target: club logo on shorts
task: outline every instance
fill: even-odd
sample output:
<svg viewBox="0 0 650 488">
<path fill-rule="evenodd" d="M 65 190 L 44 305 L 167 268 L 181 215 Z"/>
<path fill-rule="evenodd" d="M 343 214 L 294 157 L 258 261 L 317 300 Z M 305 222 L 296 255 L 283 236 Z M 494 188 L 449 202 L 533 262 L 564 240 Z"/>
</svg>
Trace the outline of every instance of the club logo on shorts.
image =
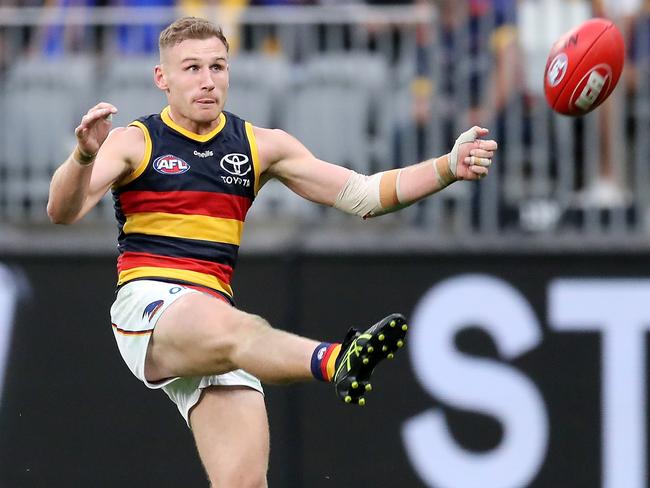
<svg viewBox="0 0 650 488">
<path fill-rule="evenodd" d="M 161 308 L 164 303 L 164 300 L 158 300 L 153 302 L 146 306 L 144 311 L 142 317 L 143 318 L 147 317 L 148 321 L 152 321 L 151 320 L 157 311 Z"/>
<path fill-rule="evenodd" d="M 190 165 L 182 159 L 170 154 L 169 154 L 156 158 L 153 163 L 154 169 L 159 173 L 167 175 L 183 174 L 190 169 Z"/>
<path fill-rule="evenodd" d="M 327 347 L 323 347 L 318 351 L 317 355 L 317 359 L 321 361 L 327 349 Z"/>
</svg>

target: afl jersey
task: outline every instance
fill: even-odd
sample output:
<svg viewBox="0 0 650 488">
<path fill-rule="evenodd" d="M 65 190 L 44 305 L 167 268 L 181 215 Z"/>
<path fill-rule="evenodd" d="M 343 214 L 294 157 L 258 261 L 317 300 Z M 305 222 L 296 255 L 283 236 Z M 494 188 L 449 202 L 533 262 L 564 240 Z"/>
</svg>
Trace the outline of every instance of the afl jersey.
<svg viewBox="0 0 650 488">
<path fill-rule="evenodd" d="M 202 135 L 195 134 L 176 124 L 171 118 L 168 106 L 159 114 L 143 117 L 129 124 L 141 128 L 145 137 L 145 154 L 140 164 L 133 173 L 113 187 L 112 191 L 119 230 L 118 286 L 137 279 L 153 279 L 206 287 L 232 299 L 231 279 L 236 262 L 245 218 L 259 187 L 260 170 L 257 149 L 251 124 L 228 112 L 222 112 L 218 126 L 212 132 Z"/>
</svg>

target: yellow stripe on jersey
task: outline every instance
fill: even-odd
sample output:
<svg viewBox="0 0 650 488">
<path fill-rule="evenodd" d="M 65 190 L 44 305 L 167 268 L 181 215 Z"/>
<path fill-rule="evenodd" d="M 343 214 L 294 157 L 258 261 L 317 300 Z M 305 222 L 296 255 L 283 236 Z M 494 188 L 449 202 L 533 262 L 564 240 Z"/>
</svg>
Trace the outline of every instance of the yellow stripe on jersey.
<svg viewBox="0 0 650 488">
<path fill-rule="evenodd" d="M 240 245 L 243 228 L 243 222 L 238 220 L 197 215 L 190 215 L 153 212 L 149 213 L 136 213 L 127 216 L 123 229 L 124 234 L 141 234 L 183 238 L 231 244 Z"/>
<path fill-rule="evenodd" d="M 148 278 L 152 279 L 159 278 L 166 278 L 179 280 L 194 284 L 205 286 L 225 293 L 229 296 L 233 295 L 231 286 L 223 282 L 214 276 L 194 271 L 157 267 L 138 267 L 121 271 L 118 280 L 118 286 L 138 278 Z"/>
<path fill-rule="evenodd" d="M 206 142 L 218 134 L 226 125 L 226 115 L 222 112 L 219 116 L 219 121 L 217 127 L 207 134 L 197 134 L 184 128 L 173 121 L 170 115 L 170 107 L 166 106 L 161 113 L 161 118 L 165 124 L 178 132 L 191 139 L 200 142 Z"/>
<path fill-rule="evenodd" d="M 144 134 L 145 142 L 145 151 L 142 159 L 136 170 L 115 184 L 114 188 L 122 186 L 133 181 L 137 178 L 144 172 L 148 165 L 151 157 L 152 149 L 152 141 L 147 127 L 142 123 L 138 121 L 135 121 L 128 125 L 140 128 Z"/>
<path fill-rule="evenodd" d="M 245 122 L 245 128 L 250 148 L 252 158 L 252 162 L 254 171 L 255 179 L 254 191 L 255 195 L 258 193 L 260 184 L 260 177 L 261 169 L 258 150 L 253 128 L 252 124 L 248 122 Z"/>
</svg>

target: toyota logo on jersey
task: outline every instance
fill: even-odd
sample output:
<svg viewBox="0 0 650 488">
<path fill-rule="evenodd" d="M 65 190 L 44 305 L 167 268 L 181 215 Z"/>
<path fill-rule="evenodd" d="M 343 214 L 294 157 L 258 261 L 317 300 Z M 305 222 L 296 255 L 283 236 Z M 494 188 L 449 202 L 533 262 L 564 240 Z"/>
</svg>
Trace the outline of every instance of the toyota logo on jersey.
<svg viewBox="0 0 650 488">
<path fill-rule="evenodd" d="M 243 176 L 250 172 L 251 168 L 248 156 L 244 154 L 238 153 L 229 153 L 222 158 L 220 162 L 220 166 L 227 172 L 235 176 Z"/>
<path fill-rule="evenodd" d="M 186 172 L 190 169 L 190 165 L 183 160 L 173 155 L 168 154 L 160 157 L 154 160 L 153 166 L 156 171 L 162 174 L 181 174 Z"/>
</svg>

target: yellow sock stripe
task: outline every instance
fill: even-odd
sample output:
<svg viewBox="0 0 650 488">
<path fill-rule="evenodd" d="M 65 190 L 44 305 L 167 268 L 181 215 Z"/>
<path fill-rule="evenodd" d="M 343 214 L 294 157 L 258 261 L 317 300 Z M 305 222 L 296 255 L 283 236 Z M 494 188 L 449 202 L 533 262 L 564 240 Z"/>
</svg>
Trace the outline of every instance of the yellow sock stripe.
<svg viewBox="0 0 650 488">
<path fill-rule="evenodd" d="M 333 350 L 328 359 L 326 367 L 327 376 L 326 380 L 331 381 L 333 378 L 335 372 L 335 368 L 336 360 L 340 353 L 341 346 L 339 343 Z"/>
</svg>

